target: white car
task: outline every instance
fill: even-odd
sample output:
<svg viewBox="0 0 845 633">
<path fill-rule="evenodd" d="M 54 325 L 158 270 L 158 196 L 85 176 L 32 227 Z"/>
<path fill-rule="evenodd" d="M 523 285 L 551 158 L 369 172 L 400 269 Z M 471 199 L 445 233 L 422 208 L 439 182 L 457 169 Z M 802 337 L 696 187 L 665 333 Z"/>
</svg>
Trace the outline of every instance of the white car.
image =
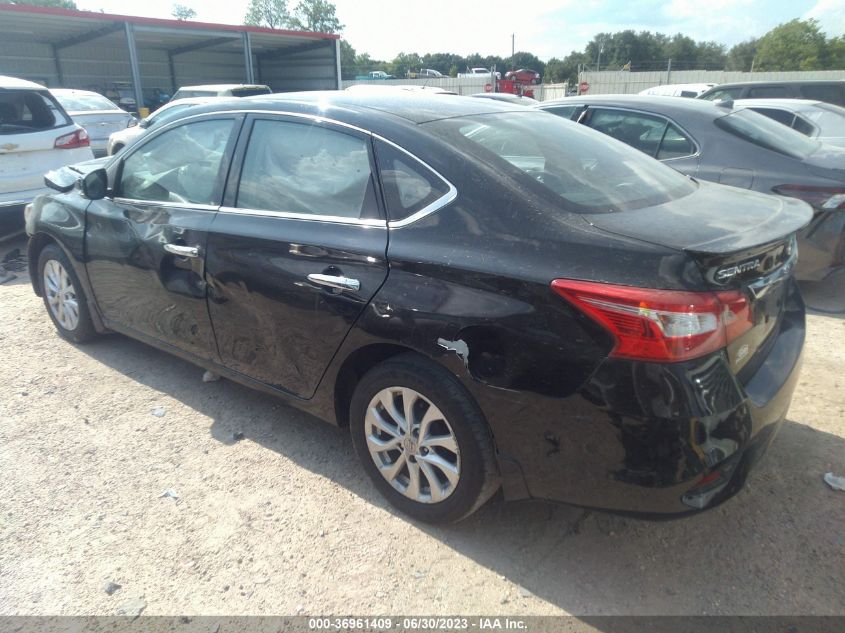
<svg viewBox="0 0 845 633">
<path fill-rule="evenodd" d="M 744 99 L 733 101 L 733 108 L 747 108 L 794 129 L 808 137 L 816 139 L 830 145 L 845 147 L 845 108 L 829 103 L 811 100 L 795 99 Z"/>
<path fill-rule="evenodd" d="M 106 151 L 108 155 L 114 155 L 136 139 L 146 133 L 149 129 L 167 122 L 173 119 L 175 115 L 192 106 L 208 103 L 226 97 L 196 97 L 170 101 L 132 127 L 125 128 L 111 134 L 108 140 Z"/>
<path fill-rule="evenodd" d="M 640 95 L 653 96 L 673 96 L 694 98 L 717 85 L 713 83 L 691 83 L 687 84 L 668 84 L 652 87 L 639 92 Z"/>
<path fill-rule="evenodd" d="M 23 229 L 23 207 L 38 195 L 50 190 L 44 185 L 43 176 L 47 171 L 94 158 L 86 130 L 74 122 L 46 87 L 32 82 L 0 75 L 0 237 L 11 235 Z"/>
<path fill-rule="evenodd" d="M 114 103 L 102 95 L 95 92 L 71 89 L 52 89 L 51 92 L 75 122 L 83 126 L 89 134 L 90 144 L 95 157 L 105 156 L 109 137 L 113 132 L 125 129 L 137 122 L 134 116 L 120 108 Z"/>
</svg>

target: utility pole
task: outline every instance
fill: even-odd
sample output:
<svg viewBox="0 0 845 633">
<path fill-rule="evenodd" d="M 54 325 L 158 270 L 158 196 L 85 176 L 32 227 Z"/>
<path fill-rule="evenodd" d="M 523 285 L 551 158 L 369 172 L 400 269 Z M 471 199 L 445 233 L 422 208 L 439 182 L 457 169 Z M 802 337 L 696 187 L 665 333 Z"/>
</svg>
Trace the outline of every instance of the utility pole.
<svg viewBox="0 0 845 633">
<path fill-rule="evenodd" d="M 672 62 L 671 58 L 668 59 L 667 72 L 667 84 L 671 84 L 671 76 Z"/>
<path fill-rule="evenodd" d="M 597 59 L 597 63 L 596 72 L 600 72 L 600 63 L 601 57 L 603 50 L 604 45 L 604 41 L 603 39 L 599 41 L 599 49 Z"/>
<path fill-rule="evenodd" d="M 515 70 L 514 60 L 515 56 L 515 34 L 512 34 L 512 45 L 511 66 L 511 70 Z"/>
</svg>

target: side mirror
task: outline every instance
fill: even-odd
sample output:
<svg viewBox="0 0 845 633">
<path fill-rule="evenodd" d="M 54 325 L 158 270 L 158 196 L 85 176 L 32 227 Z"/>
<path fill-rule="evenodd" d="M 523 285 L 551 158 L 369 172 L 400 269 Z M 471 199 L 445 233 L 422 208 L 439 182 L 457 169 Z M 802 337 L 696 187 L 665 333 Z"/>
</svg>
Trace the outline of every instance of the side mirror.
<svg viewBox="0 0 845 633">
<path fill-rule="evenodd" d="M 81 181 L 81 189 L 84 196 L 91 200 L 98 200 L 105 197 L 108 189 L 108 176 L 106 170 L 101 168 L 88 173 L 84 177 Z"/>
<path fill-rule="evenodd" d="M 145 129 L 149 127 L 150 126 L 150 122 L 149 120 L 145 118 L 146 119 L 141 119 L 138 123 L 138 127 Z"/>
</svg>

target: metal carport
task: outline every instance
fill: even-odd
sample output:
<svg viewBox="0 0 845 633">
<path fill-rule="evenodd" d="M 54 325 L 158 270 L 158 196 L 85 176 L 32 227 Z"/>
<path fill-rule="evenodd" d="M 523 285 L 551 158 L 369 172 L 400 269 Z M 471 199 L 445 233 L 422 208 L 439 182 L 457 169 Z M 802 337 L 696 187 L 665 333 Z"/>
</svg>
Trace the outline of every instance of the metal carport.
<svg viewBox="0 0 845 633">
<path fill-rule="evenodd" d="M 132 82 L 139 106 L 144 103 L 144 95 L 156 88 L 172 93 L 181 85 L 229 83 L 266 83 L 276 92 L 303 90 L 336 89 L 340 86 L 339 35 L 281 30 L 258 27 L 146 18 L 53 8 L 0 4 L 0 73 L 38 82 L 47 86 L 86 89 L 102 92 L 113 82 Z"/>
</svg>

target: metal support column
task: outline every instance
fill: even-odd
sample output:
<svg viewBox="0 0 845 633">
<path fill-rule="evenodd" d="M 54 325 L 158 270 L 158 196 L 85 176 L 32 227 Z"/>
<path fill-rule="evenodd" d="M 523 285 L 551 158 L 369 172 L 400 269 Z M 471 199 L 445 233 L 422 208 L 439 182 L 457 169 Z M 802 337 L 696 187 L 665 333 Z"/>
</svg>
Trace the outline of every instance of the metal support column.
<svg viewBox="0 0 845 633">
<path fill-rule="evenodd" d="M 250 34 L 247 30 L 242 33 L 243 39 L 243 44 L 245 68 L 246 83 L 250 84 L 254 84 L 255 80 L 253 66 L 253 59 Z"/>
<path fill-rule="evenodd" d="M 178 84 L 177 86 L 175 67 L 174 61 L 174 57 L 172 53 L 168 53 L 168 64 L 171 83 L 171 97 L 178 89 Z"/>
<path fill-rule="evenodd" d="M 51 46 L 58 83 L 58 87 L 64 87 L 64 80 L 60 57 L 59 49 L 54 45 Z"/>
<path fill-rule="evenodd" d="M 341 90 L 342 88 L 341 56 L 340 43 L 340 39 L 335 39 L 334 41 L 335 45 L 334 48 L 336 67 L 336 76 L 337 90 Z"/>
<path fill-rule="evenodd" d="M 144 106 L 144 102 L 138 58 L 135 42 L 134 33 L 134 26 L 126 21 L 124 25 L 129 57 L 133 85 L 135 94 L 136 104 L 136 111 L 140 113 L 140 109 Z"/>
</svg>

